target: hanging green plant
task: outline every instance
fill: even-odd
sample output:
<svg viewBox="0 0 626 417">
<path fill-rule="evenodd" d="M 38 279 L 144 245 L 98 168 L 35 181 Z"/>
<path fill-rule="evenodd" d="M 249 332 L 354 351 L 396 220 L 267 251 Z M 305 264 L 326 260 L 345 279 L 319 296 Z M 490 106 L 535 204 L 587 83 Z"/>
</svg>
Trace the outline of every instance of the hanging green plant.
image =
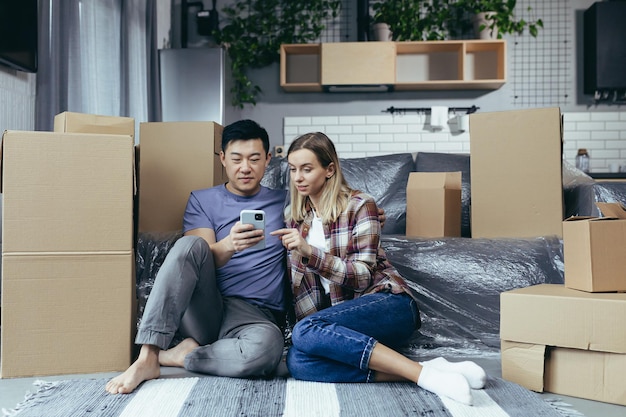
<svg viewBox="0 0 626 417">
<path fill-rule="evenodd" d="M 255 105 L 257 97 L 262 91 L 261 87 L 253 83 L 248 76 L 248 70 L 256 68 L 261 68 L 279 61 L 281 44 L 306 43 L 318 40 L 327 19 L 337 17 L 340 9 L 341 0 L 237 0 L 221 10 L 220 14 L 225 18 L 226 24 L 213 34 L 217 43 L 225 47 L 230 58 L 233 83 L 231 90 L 233 106 L 243 108 L 246 103 Z"/>
</svg>

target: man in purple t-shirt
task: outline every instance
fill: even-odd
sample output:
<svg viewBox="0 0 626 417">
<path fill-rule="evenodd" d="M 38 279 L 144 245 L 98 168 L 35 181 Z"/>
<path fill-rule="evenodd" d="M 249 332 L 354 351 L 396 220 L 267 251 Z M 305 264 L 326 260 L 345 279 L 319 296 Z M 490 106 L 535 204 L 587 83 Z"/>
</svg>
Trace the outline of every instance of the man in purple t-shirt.
<svg viewBox="0 0 626 417">
<path fill-rule="evenodd" d="M 106 390 L 111 393 L 131 393 L 141 382 L 160 377 L 160 366 L 177 366 L 192 371 L 222 376 L 239 377 L 267 376 L 273 374 L 282 356 L 284 341 L 280 326 L 284 323 L 286 291 L 286 254 L 278 238 L 269 235 L 270 231 L 284 227 L 283 211 L 287 191 L 270 189 L 259 185 L 270 160 L 268 133 L 252 120 L 242 120 L 227 126 L 223 131 L 221 159 L 229 180 L 227 184 L 192 192 L 188 202 L 183 222 L 184 235 L 172 247 L 159 271 L 145 308 L 135 341 L 141 345 L 139 357 L 127 370 L 107 383 Z M 265 210 L 266 233 L 239 222 L 239 214 L 242 209 Z M 169 348 L 176 331 L 186 337 L 181 343 Z M 265 238 L 265 250 L 248 249 Z"/>
</svg>

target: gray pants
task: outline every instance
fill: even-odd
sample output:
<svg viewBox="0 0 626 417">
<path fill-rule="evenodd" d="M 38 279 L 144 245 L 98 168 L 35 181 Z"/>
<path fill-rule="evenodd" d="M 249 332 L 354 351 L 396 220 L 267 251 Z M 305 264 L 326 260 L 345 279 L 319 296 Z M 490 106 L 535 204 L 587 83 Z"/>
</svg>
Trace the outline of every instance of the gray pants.
<svg viewBox="0 0 626 417">
<path fill-rule="evenodd" d="M 184 236 L 176 242 L 166 257 L 158 273 L 146 304 L 136 338 L 136 343 L 155 345 L 162 349 L 168 349 L 177 330 L 185 337 L 191 337 L 201 345 L 185 357 L 185 368 L 191 371 L 221 376 L 239 377 L 267 376 L 274 373 L 283 353 L 284 338 L 271 312 L 238 298 L 223 297 L 217 288 L 214 262 L 209 246 L 204 239 L 194 236 Z"/>
</svg>

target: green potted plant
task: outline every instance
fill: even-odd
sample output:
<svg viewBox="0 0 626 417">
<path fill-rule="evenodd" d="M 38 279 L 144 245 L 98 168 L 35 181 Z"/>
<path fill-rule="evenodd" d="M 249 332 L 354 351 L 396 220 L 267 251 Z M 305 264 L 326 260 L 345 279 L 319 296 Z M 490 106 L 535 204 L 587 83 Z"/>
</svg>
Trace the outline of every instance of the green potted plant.
<svg viewBox="0 0 626 417">
<path fill-rule="evenodd" d="M 262 68 L 280 60 L 280 44 L 304 43 L 316 41 L 324 28 L 323 22 L 338 15 L 341 4 L 340 0 L 236 0 L 221 10 L 220 14 L 225 17 L 226 24 L 220 29 L 216 29 L 213 34 L 217 43 L 225 48 L 230 59 L 233 86 L 231 92 L 233 106 L 243 108 L 245 104 L 255 105 L 257 96 L 262 92 L 261 87 L 252 82 L 248 76 L 248 70 L 255 68 Z"/>
<path fill-rule="evenodd" d="M 544 28 L 542 19 L 535 19 L 531 21 L 516 18 L 515 11 L 517 4 L 517 0 L 459 0 L 455 6 L 464 10 L 473 17 L 474 26 L 476 31 L 481 34 L 480 38 L 501 38 L 505 34 L 522 34 L 526 28 L 531 36 L 536 37 L 540 28 Z M 533 11 L 528 6 L 527 11 Z"/>
<path fill-rule="evenodd" d="M 371 3 L 373 25 L 384 23 L 388 24 L 394 41 L 410 41 L 443 40 L 460 33 L 459 28 L 456 24 L 461 18 L 460 9 L 456 7 L 456 0 L 378 0 Z"/>
</svg>

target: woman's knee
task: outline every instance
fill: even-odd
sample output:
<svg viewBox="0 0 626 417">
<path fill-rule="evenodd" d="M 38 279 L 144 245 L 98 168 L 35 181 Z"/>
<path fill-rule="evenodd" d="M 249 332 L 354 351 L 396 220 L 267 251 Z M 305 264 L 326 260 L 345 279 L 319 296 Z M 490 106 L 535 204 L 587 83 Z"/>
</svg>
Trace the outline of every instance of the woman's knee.
<svg viewBox="0 0 626 417">
<path fill-rule="evenodd" d="M 319 329 L 324 327 L 325 321 L 310 316 L 303 319 L 296 324 L 292 330 L 291 340 L 293 345 L 298 347 L 299 350 L 306 352 L 312 347 L 315 341 L 314 330 L 315 328 Z"/>
</svg>

